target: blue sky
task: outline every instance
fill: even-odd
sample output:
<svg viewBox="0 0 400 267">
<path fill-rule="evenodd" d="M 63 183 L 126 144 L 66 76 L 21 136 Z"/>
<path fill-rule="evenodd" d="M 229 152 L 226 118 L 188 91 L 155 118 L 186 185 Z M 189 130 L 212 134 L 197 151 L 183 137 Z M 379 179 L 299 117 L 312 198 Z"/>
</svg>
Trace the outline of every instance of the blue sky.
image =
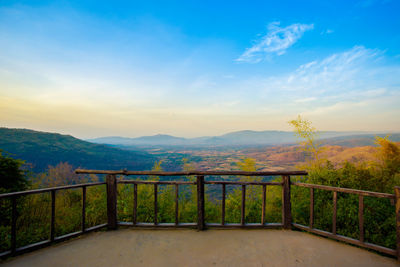
<svg viewBox="0 0 400 267">
<path fill-rule="evenodd" d="M 300 114 L 309 119 L 321 130 L 400 131 L 400 36 L 399 1 L 378 0 L 358 1 L 228 1 L 165 1 L 161 2 L 109 1 L 6 1 L 0 2 L 0 119 L 2 126 L 27 128 L 72 134 L 84 138 L 110 135 L 135 136 L 164 133 L 188 137 L 206 135 L 215 135 L 237 130 L 289 130 L 288 121 Z"/>
</svg>

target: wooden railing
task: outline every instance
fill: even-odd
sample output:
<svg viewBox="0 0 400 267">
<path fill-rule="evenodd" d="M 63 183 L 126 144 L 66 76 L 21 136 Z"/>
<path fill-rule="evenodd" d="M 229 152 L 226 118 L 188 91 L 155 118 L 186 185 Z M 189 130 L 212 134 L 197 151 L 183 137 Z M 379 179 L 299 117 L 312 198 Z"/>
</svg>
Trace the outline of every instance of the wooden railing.
<svg viewBox="0 0 400 267">
<path fill-rule="evenodd" d="M 118 225 L 129 225 L 137 227 L 187 227 L 192 228 L 197 227 L 200 231 L 206 227 L 211 228 L 278 228 L 291 229 L 290 188 L 290 176 L 303 176 L 308 174 L 304 171 L 257 172 L 233 171 L 202 171 L 180 172 L 133 171 L 115 171 L 81 170 L 77 169 L 76 174 L 106 174 L 107 192 L 107 203 L 108 229 L 116 229 Z M 189 185 L 196 185 L 197 189 L 197 222 L 187 223 L 178 223 L 178 199 L 179 185 Z M 158 186 L 163 184 L 175 185 L 175 223 L 159 223 L 157 219 L 158 205 L 157 200 L 158 192 Z M 213 224 L 205 222 L 205 210 L 205 199 L 204 184 L 222 185 L 221 224 Z M 154 186 L 154 219 L 153 223 L 137 222 L 137 184 L 150 184 Z M 262 218 L 260 223 L 253 223 L 249 224 L 245 222 L 246 187 L 250 185 L 263 186 Z M 131 223 L 117 221 L 117 183 L 126 184 L 134 184 L 134 201 L 132 219 Z M 282 223 L 265 223 L 265 198 L 266 186 L 282 186 Z M 232 185 L 241 186 L 242 193 L 241 202 L 241 220 L 240 224 L 229 224 L 225 223 L 225 199 L 226 185 Z M 233 181 L 205 181 L 204 176 L 256 176 L 261 177 L 282 176 L 282 182 L 255 182 Z M 196 182 L 180 181 L 153 181 L 131 180 L 121 180 L 117 181 L 116 175 L 133 176 L 196 176 Z"/>
<path fill-rule="evenodd" d="M 107 226 L 107 224 L 102 224 L 87 228 L 86 225 L 86 188 L 92 186 L 106 185 L 105 181 L 104 182 L 91 183 L 72 185 L 40 189 L 17 192 L 0 194 L 0 199 L 9 198 L 11 201 L 11 242 L 10 250 L 0 253 L 0 257 L 6 257 L 10 255 L 14 255 L 46 246 L 53 243 L 65 240 L 69 238 L 75 237 L 87 232 L 93 231 Z M 17 202 L 18 198 L 28 195 L 35 194 L 41 194 L 44 193 L 50 193 L 51 197 L 51 208 L 50 231 L 50 235 L 48 240 L 43 241 L 21 247 L 17 247 Z M 81 223 L 81 230 L 79 231 L 60 236 L 55 236 L 56 192 L 62 190 L 74 189 L 75 188 L 82 188 L 82 200 Z"/>
<path fill-rule="evenodd" d="M 400 258 L 400 187 L 395 187 L 395 194 L 390 194 L 343 188 L 294 182 L 290 182 L 290 176 L 303 176 L 308 174 L 303 171 L 279 172 L 254 172 L 232 171 L 211 171 L 171 172 L 141 171 L 127 171 L 83 170 L 77 169 L 76 174 L 101 174 L 106 175 L 106 181 L 101 183 L 93 183 L 50 188 L 3 194 L 0 194 L 0 198 L 10 198 L 12 203 L 11 242 L 11 247 L 9 251 L 3 252 L 0 256 L 13 255 L 20 252 L 47 245 L 57 241 L 82 234 L 99 228 L 106 227 L 111 230 L 117 229 L 119 225 L 138 227 L 163 228 L 167 227 L 178 228 L 196 228 L 200 230 L 207 228 L 276 228 L 291 229 L 292 227 L 362 247 L 374 250 Z M 19 248 L 16 245 L 16 224 L 17 216 L 16 199 L 21 196 L 29 194 L 35 194 L 51 192 L 51 213 L 50 236 L 49 240 Z M 365 242 L 364 233 L 364 196 L 369 196 L 390 199 L 396 202 L 396 222 L 397 246 L 396 250 Z M 72 188 L 82 188 L 82 227 L 81 231 L 58 237 L 54 236 L 55 193 L 59 190 L 71 189 Z M 336 227 L 337 193 L 339 192 L 359 195 L 359 226 L 360 236 L 359 240 L 337 234 Z M 107 223 L 88 228 L 85 227 L 86 187 L 106 184 L 107 198 Z M 328 232 L 314 228 L 314 189 L 333 191 L 333 203 L 332 232 Z M 309 226 L 293 223 L 291 212 L 291 186 L 305 187 L 310 188 L 310 217 Z M 179 222 L 179 189 L 180 185 L 195 185 L 197 189 L 197 222 L 185 223 Z M 175 187 L 175 222 L 163 223 L 158 222 L 158 190 L 160 185 L 171 185 Z M 221 203 L 221 223 L 205 223 L 205 184 L 212 185 L 220 185 L 222 190 Z M 154 215 L 152 223 L 138 222 L 137 210 L 138 200 L 137 188 L 139 184 L 154 186 Z M 266 186 L 282 186 L 282 223 L 267 223 L 265 218 Z M 133 184 L 133 203 L 132 222 L 118 222 L 117 215 L 117 183 L 122 184 Z M 246 223 L 245 217 L 246 211 L 246 186 L 262 186 L 262 207 L 260 223 Z M 240 223 L 225 223 L 225 209 L 226 189 L 227 185 L 241 186 L 241 213 Z M 233 181 L 213 181 L 205 180 L 205 176 L 256 176 L 261 177 L 282 176 L 282 182 L 255 182 Z M 195 181 L 176 181 L 123 180 L 117 180 L 117 175 L 130 176 L 196 176 Z"/>
<path fill-rule="evenodd" d="M 367 191 L 345 188 L 311 184 L 296 182 L 290 184 L 301 187 L 310 188 L 310 211 L 309 226 L 293 223 L 292 225 L 296 228 L 327 237 L 362 247 L 374 250 L 394 256 L 398 256 L 400 236 L 399 227 L 400 220 L 399 215 L 400 201 L 399 203 L 400 191 L 400 187 L 395 187 L 395 194 L 390 194 Z M 364 221 L 364 196 L 365 196 L 389 199 L 396 202 L 397 250 L 392 249 L 366 242 L 365 240 Z M 359 240 L 340 235 L 337 234 L 337 196 L 338 192 L 358 195 L 358 213 L 359 235 Z M 314 228 L 314 189 L 329 191 L 332 191 L 332 201 L 333 205 L 332 216 L 332 232 L 329 232 Z"/>
</svg>

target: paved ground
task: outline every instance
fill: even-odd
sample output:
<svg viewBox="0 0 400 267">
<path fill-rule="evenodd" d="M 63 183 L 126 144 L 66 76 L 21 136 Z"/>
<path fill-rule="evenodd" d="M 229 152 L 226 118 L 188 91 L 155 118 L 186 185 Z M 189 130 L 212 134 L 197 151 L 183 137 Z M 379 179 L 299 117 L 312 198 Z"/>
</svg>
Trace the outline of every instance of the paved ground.
<svg viewBox="0 0 400 267">
<path fill-rule="evenodd" d="M 8 260 L 3 262 L 4 266 L 101 266 L 231 266 L 365 266 L 399 266 L 394 259 L 386 257 L 358 248 L 327 239 L 302 232 L 278 230 L 209 230 L 201 232 L 194 230 L 147 230 L 121 229 L 117 231 L 97 232 Z"/>
</svg>

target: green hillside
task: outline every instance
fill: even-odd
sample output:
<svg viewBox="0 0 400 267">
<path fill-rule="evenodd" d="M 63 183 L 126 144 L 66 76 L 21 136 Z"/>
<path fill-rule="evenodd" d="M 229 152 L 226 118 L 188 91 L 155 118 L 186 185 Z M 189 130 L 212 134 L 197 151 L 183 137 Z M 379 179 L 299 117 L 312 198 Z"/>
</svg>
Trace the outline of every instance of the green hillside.
<svg viewBox="0 0 400 267">
<path fill-rule="evenodd" d="M 73 137 L 68 135 L 35 131 L 26 129 L 18 129 L 0 128 L 0 149 L 14 158 L 18 158 L 32 164 L 34 172 L 39 172 L 44 170 L 50 165 L 55 165 L 61 162 L 67 162 L 75 167 L 99 169 L 116 169 L 143 170 L 149 170 L 156 159 L 152 156 L 145 152 L 139 151 L 128 151 L 104 145 L 90 143 Z"/>
</svg>

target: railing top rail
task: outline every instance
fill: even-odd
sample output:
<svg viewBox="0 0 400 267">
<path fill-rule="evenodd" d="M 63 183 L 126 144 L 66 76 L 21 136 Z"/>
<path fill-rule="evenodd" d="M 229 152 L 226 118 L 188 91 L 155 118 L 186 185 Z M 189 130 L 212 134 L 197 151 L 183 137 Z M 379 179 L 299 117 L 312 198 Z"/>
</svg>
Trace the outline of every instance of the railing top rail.
<svg viewBox="0 0 400 267">
<path fill-rule="evenodd" d="M 88 183 L 71 185 L 54 187 L 38 189 L 23 191 L 7 193 L 0 194 L 0 198 L 17 196 L 30 195 L 28 194 L 43 193 L 48 192 L 56 190 L 70 189 L 83 187 L 86 186 L 92 186 L 106 184 L 105 182 L 96 182 L 94 183 Z"/>
<path fill-rule="evenodd" d="M 196 184 L 195 180 L 194 182 L 188 181 L 153 181 L 145 180 L 147 181 L 135 180 L 119 180 L 118 183 L 125 184 L 164 184 L 169 185 L 167 184 L 174 185 L 194 185 Z M 280 182 L 255 182 L 235 181 L 204 181 L 204 184 L 215 184 L 236 185 L 281 185 L 284 183 Z"/>
<path fill-rule="evenodd" d="M 147 181 L 135 180 L 120 180 L 116 182 L 118 183 L 125 184 L 154 184 L 177 185 L 195 185 L 196 183 L 197 182 L 185 181 L 151 181 L 145 180 Z"/>
<path fill-rule="evenodd" d="M 217 184 L 234 185 L 283 185 L 283 182 L 254 182 L 236 181 L 204 181 L 204 184 Z"/>
<path fill-rule="evenodd" d="M 174 172 L 152 171 L 133 171 L 121 170 L 117 171 L 105 170 L 94 170 L 76 169 L 74 173 L 81 174 L 99 174 L 122 175 L 141 175 L 164 176 L 190 176 L 199 175 L 208 176 L 212 175 L 231 176 L 239 175 L 244 176 L 288 176 L 286 175 L 295 176 L 300 176 L 309 174 L 305 171 L 257 171 L 253 172 L 241 171 L 188 171 Z"/>
<path fill-rule="evenodd" d="M 391 199 L 395 199 L 395 195 L 393 194 L 376 192 L 360 190 L 356 189 L 345 188 L 337 187 L 322 185 L 312 184 L 297 182 L 293 182 L 292 185 L 311 188 L 326 190 L 331 191 L 347 193 L 360 195 L 367 196 L 378 197 Z"/>
</svg>

